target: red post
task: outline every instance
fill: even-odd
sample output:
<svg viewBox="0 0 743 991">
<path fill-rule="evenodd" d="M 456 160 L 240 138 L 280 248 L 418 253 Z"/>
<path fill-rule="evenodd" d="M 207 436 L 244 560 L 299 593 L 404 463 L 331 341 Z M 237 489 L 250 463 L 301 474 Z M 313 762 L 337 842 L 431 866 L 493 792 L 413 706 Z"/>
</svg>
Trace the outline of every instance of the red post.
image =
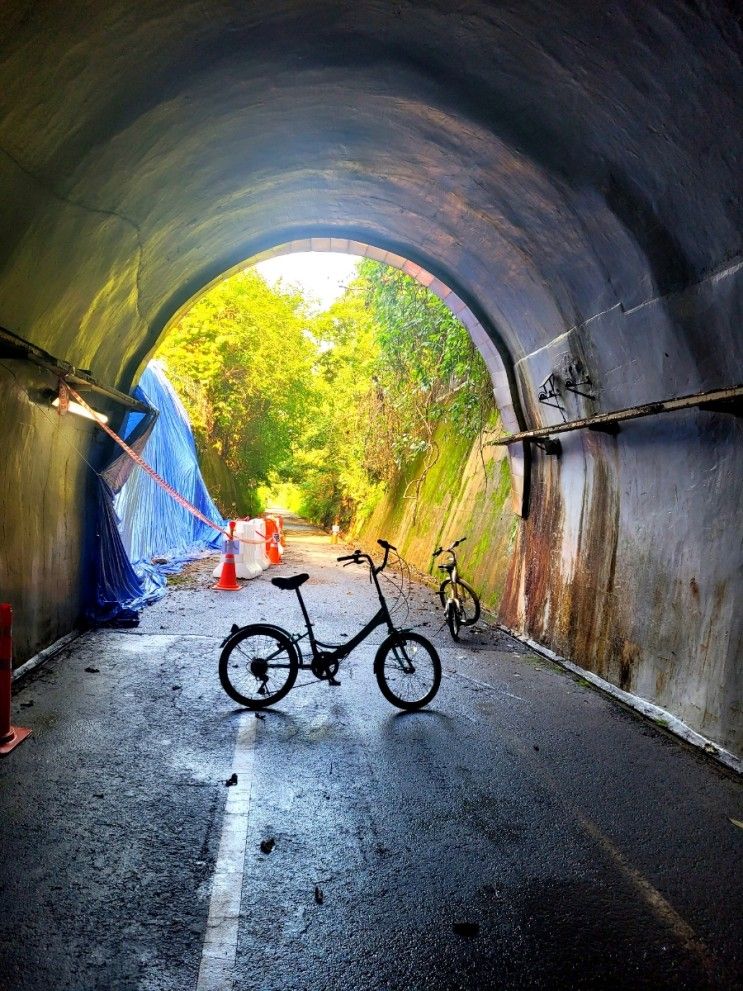
<svg viewBox="0 0 743 991">
<path fill-rule="evenodd" d="M 9 753 L 31 733 L 30 729 L 13 726 L 11 722 L 12 655 L 12 608 L 10 604 L 0 602 L 0 755 L 5 755 Z"/>
</svg>

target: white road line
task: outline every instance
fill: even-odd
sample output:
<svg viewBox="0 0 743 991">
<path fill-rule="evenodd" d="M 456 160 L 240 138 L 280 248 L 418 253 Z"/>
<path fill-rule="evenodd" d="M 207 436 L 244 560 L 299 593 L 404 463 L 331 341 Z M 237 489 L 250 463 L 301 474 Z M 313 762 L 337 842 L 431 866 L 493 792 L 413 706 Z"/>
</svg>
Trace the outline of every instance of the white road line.
<svg viewBox="0 0 743 991">
<path fill-rule="evenodd" d="M 231 769 L 238 775 L 238 783 L 228 789 L 223 826 L 212 885 L 206 931 L 196 991 L 227 991 L 232 987 L 237 943 L 247 830 L 251 796 L 254 762 L 254 750 L 257 722 L 252 713 L 244 713 L 236 739 L 234 757 Z"/>
<path fill-rule="evenodd" d="M 696 957 L 711 980 L 715 979 L 715 966 L 710 950 L 693 928 L 637 868 L 632 865 L 624 855 L 598 827 L 594 822 L 577 813 L 578 820 L 584 829 L 607 853 L 645 901 L 656 917 L 672 931 L 677 940 L 687 951 Z"/>
</svg>

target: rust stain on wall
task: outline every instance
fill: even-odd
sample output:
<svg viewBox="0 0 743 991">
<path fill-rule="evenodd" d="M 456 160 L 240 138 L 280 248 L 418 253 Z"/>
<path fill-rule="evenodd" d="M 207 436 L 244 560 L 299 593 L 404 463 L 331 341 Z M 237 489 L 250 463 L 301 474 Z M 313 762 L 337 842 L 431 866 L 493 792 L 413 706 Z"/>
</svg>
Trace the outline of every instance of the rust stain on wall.
<svg viewBox="0 0 743 991">
<path fill-rule="evenodd" d="M 640 654 L 639 647 L 626 639 L 628 627 L 624 620 L 621 597 L 615 587 L 620 503 L 616 438 L 588 435 L 583 440 L 586 474 L 585 484 L 574 491 L 581 500 L 577 545 L 572 571 L 566 575 L 562 561 L 566 500 L 572 496 L 559 483 L 567 477 L 558 460 L 541 455 L 535 458 L 535 500 L 512 562 L 500 616 L 508 626 L 519 624 L 518 591 L 524 580 L 523 625 L 529 635 L 627 690 L 631 689 Z"/>
<path fill-rule="evenodd" d="M 612 439 L 603 440 L 589 435 L 584 442 L 588 472 L 583 494 L 581 518 L 575 569 L 570 587 L 563 591 L 570 597 L 569 621 L 566 645 L 573 655 L 582 658 L 593 671 L 616 682 L 620 674 L 618 659 L 622 649 L 617 639 L 617 620 L 614 587 L 619 529 L 619 494 L 617 481 L 616 442 Z M 602 448 L 610 445 L 612 449 L 608 457 Z"/>
<path fill-rule="evenodd" d="M 534 461 L 535 483 L 540 496 L 539 501 L 524 524 L 512 556 L 501 608 L 501 619 L 507 626 L 516 627 L 522 624 L 520 596 L 523 585 L 524 628 L 534 637 L 546 642 L 544 624 L 552 610 L 551 606 L 558 585 L 557 574 L 560 558 L 559 550 L 564 517 L 559 485 L 559 468 L 547 459 L 541 458 Z"/>
</svg>

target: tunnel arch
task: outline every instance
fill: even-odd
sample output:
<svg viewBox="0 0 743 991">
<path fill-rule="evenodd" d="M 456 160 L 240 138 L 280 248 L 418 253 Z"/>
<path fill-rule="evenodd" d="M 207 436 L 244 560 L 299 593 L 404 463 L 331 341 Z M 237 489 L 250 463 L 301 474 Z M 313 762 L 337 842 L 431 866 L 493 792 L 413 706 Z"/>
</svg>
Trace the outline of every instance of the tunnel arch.
<svg viewBox="0 0 743 991">
<path fill-rule="evenodd" d="M 509 7 L 480 0 L 456 7 L 442 0 L 401 3 L 269 0 L 257 7 L 220 0 L 112 0 L 104 5 L 9 0 L 3 5 L 0 74 L 0 214 L 6 234 L 0 247 L 0 325 L 112 385 L 126 389 L 172 313 L 212 278 L 278 242 L 313 237 L 351 237 L 412 259 L 456 291 L 500 350 L 523 426 L 559 425 L 563 419 L 739 384 L 743 376 L 740 160 L 741 32 L 731 5 L 667 0 L 591 5 L 565 0 L 533 0 Z M 519 524 L 501 619 L 616 684 L 658 702 L 725 746 L 741 749 L 740 691 L 743 620 L 734 605 L 741 587 L 739 545 L 726 535 L 743 529 L 735 481 L 743 469 L 739 419 L 729 410 L 708 408 L 629 425 L 616 434 L 565 434 L 560 458 L 532 451 L 530 516 Z M 85 467 L 66 444 L 61 424 L 49 424 L 32 404 L 26 373 L 15 365 L 0 400 L 7 463 L 0 494 L 8 528 L 0 572 L 8 596 L 18 600 L 21 657 L 70 628 L 86 581 L 78 552 L 86 512 Z M 539 400 L 541 384 L 579 360 L 592 382 L 589 397 L 562 391 L 562 411 Z M 18 565 L 32 547 L 37 588 Z"/>
<path fill-rule="evenodd" d="M 309 236 L 279 242 L 238 263 L 211 279 L 165 319 L 163 329 L 154 346 L 131 378 L 135 382 L 152 354 L 171 326 L 205 293 L 231 275 L 268 259 L 303 252 L 348 254 L 377 261 L 404 272 L 439 298 L 466 328 L 485 363 L 491 377 L 493 393 L 505 432 L 516 433 L 525 426 L 514 381 L 513 368 L 504 344 L 494 326 L 485 327 L 472 307 L 446 282 L 409 257 L 361 240 L 337 236 Z M 514 512 L 523 517 L 528 513 L 528 451 L 522 442 L 508 447 L 509 466 L 511 475 L 511 505 Z M 170 301 L 163 314 L 169 313 L 173 305 Z"/>
</svg>

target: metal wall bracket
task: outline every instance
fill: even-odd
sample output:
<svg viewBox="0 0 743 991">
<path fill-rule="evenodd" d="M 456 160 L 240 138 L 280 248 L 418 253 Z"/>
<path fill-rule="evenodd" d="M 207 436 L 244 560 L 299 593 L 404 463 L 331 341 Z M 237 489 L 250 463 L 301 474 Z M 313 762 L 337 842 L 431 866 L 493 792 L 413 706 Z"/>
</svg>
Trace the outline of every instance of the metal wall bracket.
<svg viewBox="0 0 743 991">
<path fill-rule="evenodd" d="M 609 421 L 611 422 L 591 424 L 587 424 L 587 429 L 613 436 L 619 434 L 620 428 L 618 423 Z"/>
<path fill-rule="evenodd" d="M 538 400 L 541 404 L 549 406 L 558 410 L 565 422 L 566 418 L 566 412 L 561 400 L 558 383 L 555 375 L 553 371 L 544 381 L 540 386 L 538 392 Z"/>
<path fill-rule="evenodd" d="M 743 397 L 737 396 L 726 400 L 722 400 L 714 402 L 701 403 L 699 408 L 711 412 L 718 412 L 739 417 L 743 416 Z"/>
<path fill-rule="evenodd" d="M 560 456 L 562 452 L 562 446 L 560 440 L 558 439 L 545 438 L 540 440 L 532 440 L 532 443 L 546 455 L 551 456 Z"/>
<path fill-rule="evenodd" d="M 157 412 L 148 404 L 141 402 L 113 387 L 101 384 L 94 379 L 89 370 L 77 368 L 70 363 L 54 356 L 3 327 L 0 327 L 0 357 L 27 361 L 49 372 L 56 377 L 64 380 L 75 387 L 78 391 L 91 391 L 125 408 L 149 414 Z"/>
<path fill-rule="evenodd" d="M 580 361 L 576 361 L 569 365 L 567 369 L 568 375 L 564 382 L 565 389 L 575 394 L 591 400 L 595 400 L 596 396 L 589 392 L 582 390 L 585 388 L 590 388 L 593 384 L 590 377 L 586 372 Z"/>
</svg>

